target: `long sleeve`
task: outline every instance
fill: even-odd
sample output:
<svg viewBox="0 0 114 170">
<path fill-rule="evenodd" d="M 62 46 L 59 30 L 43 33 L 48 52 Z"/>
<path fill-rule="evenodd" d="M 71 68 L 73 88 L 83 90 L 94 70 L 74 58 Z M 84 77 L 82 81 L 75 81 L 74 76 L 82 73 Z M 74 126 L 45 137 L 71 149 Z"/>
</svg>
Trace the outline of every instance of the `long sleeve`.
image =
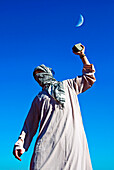
<svg viewBox="0 0 114 170">
<path fill-rule="evenodd" d="M 26 151 L 27 151 L 29 147 L 32 140 L 32 139 L 36 133 L 37 131 L 40 118 L 40 114 L 38 102 L 38 97 L 36 97 L 33 101 L 30 109 L 26 119 L 24 123 L 24 125 L 20 135 L 19 138 L 20 139 L 23 141 L 23 147 L 25 150 Z"/>
<path fill-rule="evenodd" d="M 82 76 L 77 76 L 77 77 L 73 79 L 69 79 L 68 82 L 72 89 L 73 88 L 75 90 L 77 95 L 81 93 L 82 93 L 88 89 L 93 85 L 96 80 L 94 75 L 95 71 L 95 69 L 93 65 L 94 64 L 87 65 L 86 63 L 83 68 L 82 73 L 83 73 Z"/>
</svg>

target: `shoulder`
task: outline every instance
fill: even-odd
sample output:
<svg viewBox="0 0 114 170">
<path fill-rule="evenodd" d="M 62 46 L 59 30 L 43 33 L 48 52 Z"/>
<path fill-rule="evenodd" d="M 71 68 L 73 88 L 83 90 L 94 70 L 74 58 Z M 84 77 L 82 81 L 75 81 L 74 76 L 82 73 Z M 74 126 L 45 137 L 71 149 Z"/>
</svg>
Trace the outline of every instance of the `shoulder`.
<svg viewBox="0 0 114 170">
<path fill-rule="evenodd" d="M 68 79 L 63 81 L 63 84 L 67 89 L 68 87 L 71 88 L 73 87 L 73 83 L 75 78 L 71 79 Z"/>
<path fill-rule="evenodd" d="M 31 108 L 36 111 L 36 110 L 39 111 L 40 111 L 41 103 L 40 98 L 37 96 L 39 95 L 35 96 L 35 98 L 34 98 L 32 103 Z"/>
<path fill-rule="evenodd" d="M 39 98 L 38 95 L 34 98 L 33 103 L 35 103 L 39 102 Z"/>
</svg>

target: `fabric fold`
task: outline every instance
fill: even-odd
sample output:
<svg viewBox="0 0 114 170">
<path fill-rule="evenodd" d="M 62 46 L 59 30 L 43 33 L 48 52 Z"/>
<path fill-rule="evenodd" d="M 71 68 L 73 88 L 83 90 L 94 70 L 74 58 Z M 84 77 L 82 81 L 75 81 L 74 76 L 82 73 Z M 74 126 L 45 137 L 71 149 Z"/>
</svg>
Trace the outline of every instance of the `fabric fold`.
<svg viewBox="0 0 114 170">
<path fill-rule="evenodd" d="M 42 65 L 39 66 L 35 68 L 34 73 L 33 71 L 33 75 L 35 79 L 39 84 L 40 85 L 47 90 L 50 95 L 60 104 L 64 107 L 65 99 L 65 93 L 63 85 L 63 82 L 57 81 L 53 76 L 52 69 L 42 64 Z M 38 71 L 39 71 L 40 69 L 40 72 L 35 72 Z"/>
</svg>

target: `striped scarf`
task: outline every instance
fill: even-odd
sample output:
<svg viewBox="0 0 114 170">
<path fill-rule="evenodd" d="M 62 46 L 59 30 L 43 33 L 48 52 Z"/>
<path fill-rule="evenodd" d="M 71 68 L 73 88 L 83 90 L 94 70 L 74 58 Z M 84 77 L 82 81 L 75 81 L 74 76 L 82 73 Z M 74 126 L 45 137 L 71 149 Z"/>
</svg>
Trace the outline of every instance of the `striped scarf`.
<svg viewBox="0 0 114 170">
<path fill-rule="evenodd" d="M 53 76 L 54 73 L 52 69 L 42 64 L 42 65 L 39 66 L 34 69 L 33 75 L 35 79 L 40 85 L 40 86 L 45 87 L 45 91 L 46 89 L 47 91 L 58 103 L 62 105 L 62 107 L 64 107 L 65 99 L 65 93 L 63 85 L 63 82 L 57 81 L 56 80 Z M 43 72 L 37 73 L 34 72 L 38 70 L 39 72 L 39 70 Z"/>
</svg>

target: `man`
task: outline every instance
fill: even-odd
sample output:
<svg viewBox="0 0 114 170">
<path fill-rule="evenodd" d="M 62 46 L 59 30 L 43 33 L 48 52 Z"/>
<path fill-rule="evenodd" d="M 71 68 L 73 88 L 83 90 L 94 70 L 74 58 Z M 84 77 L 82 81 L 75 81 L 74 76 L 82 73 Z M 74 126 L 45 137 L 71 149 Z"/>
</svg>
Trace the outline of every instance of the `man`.
<svg viewBox="0 0 114 170">
<path fill-rule="evenodd" d="M 84 65 L 83 70 L 83 75 L 77 77 L 73 79 L 69 79 L 61 82 L 56 81 L 53 76 L 53 72 L 51 68 L 44 66 L 46 65 L 41 65 L 36 68 L 33 73 L 34 78 L 39 84 L 42 88 L 42 91 L 37 95 L 33 101 L 32 105 L 29 112 L 18 140 L 15 144 L 13 153 L 16 158 L 20 160 L 20 156 L 26 151 L 27 151 L 34 135 L 35 135 L 38 128 L 39 120 L 40 122 L 40 129 L 39 134 L 36 141 L 33 154 L 31 161 L 30 168 L 32 170 L 92 170 L 91 162 L 85 133 L 84 130 L 77 95 L 85 91 L 92 86 L 95 81 L 94 73 L 95 71 L 93 65 L 89 63 L 87 58 L 84 53 L 85 49 L 82 44 L 83 50 L 74 54 L 79 55 Z"/>
</svg>

